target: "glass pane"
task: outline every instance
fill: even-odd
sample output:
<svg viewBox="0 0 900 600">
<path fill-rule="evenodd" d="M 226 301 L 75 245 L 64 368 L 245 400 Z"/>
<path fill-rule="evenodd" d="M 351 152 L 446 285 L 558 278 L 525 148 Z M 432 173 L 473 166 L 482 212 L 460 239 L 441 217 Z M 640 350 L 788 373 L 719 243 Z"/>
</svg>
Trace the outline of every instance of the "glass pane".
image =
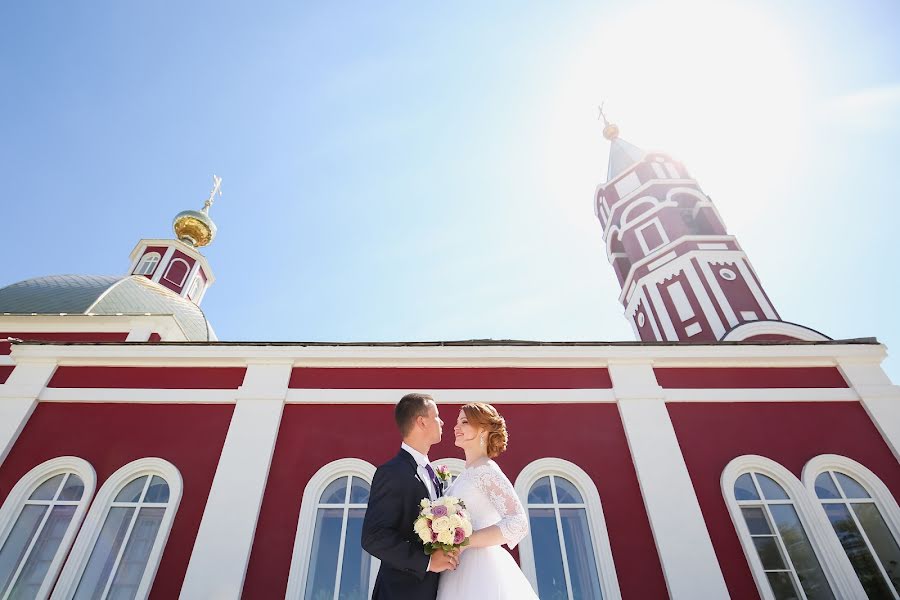
<svg viewBox="0 0 900 600">
<path fill-rule="evenodd" d="M 59 474 L 41 484 L 31 495 L 29 499 L 32 500 L 53 500 L 60 485 L 64 477 L 64 474 Z"/>
<path fill-rule="evenodd" d="M 114 507 L 111 508 L 93 548 L 91 555 L 74 596 L 74 600 L 81 600 L 99 598 L 103 591 L 111 573 L 114 561 L 122 544 L 135 508 L 131 507 Z"/>
<path fill-rule="evenodd" d="M 788 504 L 769 506 L 777 529 L 780 533 L 788 554 L 793 564 L 801 585 L 809 600 L 816 600 L 823 599 L 832 600 L 834 597 L 797 514 L 793 506 Z"/>
<path fill-rule="evenodd" d="M 742 513 L 751 535 L 773 535 L 763 509 L 759 507 L 742 507 Z"/>
<path fill-rule="evenodd" d="M 140 583 L 163 516 L 166 508 L 141 508 L 128 540 L 107 598 L 111 600 L 130 600 L 135 597 Z"/>
<path fill-rule="evenodd" d="M 80 500 L 83 494 L 84 488 L 83 482 L 79 476 L 71 472 L 68 477 L 59 496 L 58 500 L 65 501 L 76 501 Z"/>
<path fill-rule="evenodd" d="M 862 486 L 854 479 L 842 473 L 836 473 L 835 474 L 836 478 L 846 497 L 852 499 L 870 498 L 870 496 Z"/>
<path fill-rule="evenodd" d="M 144 502 L 149 503 L 160 503 L 164 504 L 168 502 L 169 498 L 169 486 L 165 480 L 157 476 L 153 476 L 147 491 Z"/>
<path fill-rule="evenodd" d="M 320 508 L 317 513 L 314 536 L 305 594 L 305 600 L 318 600 L 322 598 L 332 598 L 336 581 L 336 573 L 343 513 L 343 509 L 331 508 Z M 346 476 L 338 481 L 343 481 L 346 490 Z"/>
<path fill-rule="evenodd" d="M 370 555 L 361 549 L 361 535 L 362 525 L 366 509 L 350 509 L 347 523 L 345 544 L 339 595 L 339 600 L 364 600 L 368 598 L 369 575 L 371 560 Z"/>
<path fill-rule="evenodd" d="M 588 600 L 600 600 L 602 596 L 592 540 L 590 535 L 585 508 L 580 508 L 574 509 L 560 509 L 560 515 L 568 563 L 573 598 Z M 557 478 L 557 482 L 562 481 Z"/>
<path fill-rule="evenodd" d="M 543 600 L 567 600 L 568 594 L 563 567 L 555 514 L 553 509 L 529 509 L 532 541 L 538 588 L 538 596 Z"/>
<path fill-rule="evenodd" d="M 735 487 L 735 496 L 736 500 L 758 500 L 760 499 L 752 480 L 750 474 L 745 473 L 736 480 Z"/>
<path fill-rule="evenodd" d="M 552 495 L 550 487 L 550 481 L 549 477 L 543 477 L 534 484 L 529 492 L 527 500 L 529 504 L 552 504 Z"/>
<path fill-rule="evenodd" d="M 10 600 L 29 599 L 35 598 L 44 580 L 50 565 L 57 553 L 58 549 L 77 507 L 73 505 L 64 505 L 54 507 L 33 548 L 9 596 Z"/>
<path fill-rule="evenodd" d="M 775 537 L 758 537 L 752 538 L 764 570 L 782 570 L 787 568 Z"/>
<path fill-rule="evenodd" d="M 366 481 L 357 477 L 353 477 L 352 480 L 350 494 L 350 504 L 367 504 L 369 497 L 369 492 L 370 486 Z"/>
<path fill-rule="evenodd" d="M 581 495 L 573 484 L 567 480 L 561 477 L 555 477 L 554 480 L 556 485 L 557 499 L 559 503 L 563 504 L 584 503 Z"/>
<path fill-rule="evenodd" d="M 346 493 L 348 477 L 341 477 L 330 483 L 322 494 L 320 499 L 320 503 L 337 504 L 344 504 L 346 499 Z"/>
<path fill-rule="evenodd" d="M 796 589 L 793 579 L 790 573 L 786 572 L 767 573 L 768 579 L 773 591 L 776 600 L 800 600 L 800 596 Z"/>
<path fill-rule="evenodd" d="M 139 502 L 145 484 L 148 476 L 142 476 L 128 483 L 119 493 L 115 498 L 115 502 Z"/>
<path fill-rule="evenodd" d="M 10 583 L 11 579 L 22 559 L 48 507 L 47 506 L 25 505 L 0 551 L 0 593 L 5 592 Z"/>
<path fill-rule="evenodd" d="M 769 500 L 787 500 L 789 497 L 781 486 L 769 477 L 757 473 L 756 475 L 763 497 Z"/>
<path fill-rule="evenodd" d="M 841 497 L 831 477 L 830 473 L 826 472 L 820 474 L 815 481 L 815 489 L 817 497 L 821 499 L 837 499 Z"/>
<path fill-rule="evenodd" d="M 877 556 L 888 575 L 895 590 L 900 594 L 900 548 L 891 533 L 876 506 L 870 503 L 851 505 L 872 545 Z"/>
<path fill-rule="evenodd" d="M 881 574 L 868 546 L 862 537 L 846 505 L 842 504 L 825 504 L 823 507 L 853 567 L 869 598 L 892 598 L 891 594 L 887 584 Z"/>
</svg>

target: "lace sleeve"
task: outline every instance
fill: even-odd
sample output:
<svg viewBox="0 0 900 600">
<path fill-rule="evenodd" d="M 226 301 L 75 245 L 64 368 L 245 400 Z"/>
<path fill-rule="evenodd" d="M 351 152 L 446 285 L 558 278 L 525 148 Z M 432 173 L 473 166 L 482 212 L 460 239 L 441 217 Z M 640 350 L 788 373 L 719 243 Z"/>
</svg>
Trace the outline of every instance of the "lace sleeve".
<svg viewBox="0 0 900 600">
<path fill-rule="evenodd" d="M 524 509 L 512 485 L 508 479 L 496 465 L 489 464 L 478 468 L 474 478 L 476 486 L 488 499 L 501 518 L 497 524 L 509 548 L 513 548 L 528 534 L 528 519 Z"/>
</svg>

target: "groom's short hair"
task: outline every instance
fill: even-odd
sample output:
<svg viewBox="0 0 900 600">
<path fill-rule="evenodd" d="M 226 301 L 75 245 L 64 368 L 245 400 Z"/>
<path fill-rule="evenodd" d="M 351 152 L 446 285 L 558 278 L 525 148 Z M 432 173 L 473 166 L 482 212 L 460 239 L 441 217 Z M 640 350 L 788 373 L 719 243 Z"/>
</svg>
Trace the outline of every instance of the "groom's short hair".
<svg viewBox="0 0 900 600">
<path fill-rule="evenodd" d="M 434 403 L 434 399 L 431 395 L 423 393 L 409 393 L 402 397 L 395 407 L 395 420 L 402 436 L 406 436 L 411 430 L 417 416 L 428 416 L 428 403 Z"/>
</svg>

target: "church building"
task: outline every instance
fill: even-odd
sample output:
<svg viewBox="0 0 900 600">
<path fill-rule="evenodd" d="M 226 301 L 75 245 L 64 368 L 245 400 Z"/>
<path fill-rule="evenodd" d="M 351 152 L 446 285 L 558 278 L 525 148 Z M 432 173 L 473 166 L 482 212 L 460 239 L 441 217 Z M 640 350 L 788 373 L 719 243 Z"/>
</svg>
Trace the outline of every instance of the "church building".
<svg viewBox="0 0 900 600">
<path fill-rule="evenodd" d="M 509 450 L 497 459 L 528 512 L 531 533 L 511 552 L 542 600 L 900 599 L 900 390 L 881 369 L 887 349 L 873 338 L 835 340 L 807 325 L 782 319 L 753 264 L 687 167 L 663 152 L 646 152 L 621 138 L 619 128 L 605 121 L 604 135 L 611 145 L 607 177 L 592 200 L 634 342 L 465 341 L 356 343 L 219 341 L 201 306 L 216 277 L 202 251 L 217 235 L 209 210 L 219 191 L 219 178 L 203 208 L 176 215 L 173 239 L 141 239 L 130 254 L 128 272 L 120 276 L 54 275 L 0 284 L 0 408 L 0 599 L 354 600 L 368 598 L 379 564 L 360 547 L 360 531 L 375 467 L 395 455 L 400 444 L 391 407 L 408 391 L 432 393 L 446 423 L 444 439 L 429 456 L 458 475 L 464 465 L 449 433 L 461 403 L 490 402 L 505 416 L 510 432 Z"/>
</svg>

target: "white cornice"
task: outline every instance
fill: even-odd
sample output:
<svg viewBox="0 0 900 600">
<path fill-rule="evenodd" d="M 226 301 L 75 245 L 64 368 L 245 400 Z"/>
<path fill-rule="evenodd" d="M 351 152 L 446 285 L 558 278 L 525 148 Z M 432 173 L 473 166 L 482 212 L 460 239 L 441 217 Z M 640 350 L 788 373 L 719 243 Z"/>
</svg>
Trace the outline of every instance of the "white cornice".
<svg viewBox="0 0 900 600">
<path fill-rule="evenodd" d="M 292 362 L 294 366 L 347 367 L 602 367 L 618 360 L 640 360 L 659 366 L 731 367 L 740 366 L 836 366 L 839 359 L 879 364 L 886 356 L 886 349 L 882 344 L 820 343 L 798 344 L 626 345 L 567 346 L 326 346 L 281 345 L 159 344 L 135 343 L 131 344 L 92 344 L 82 345 L 14 344 L 11 356 L 14 361 L 52 360 L 62 365 L 129 366 L 241 366 L 262 361 Z"/>
</svg>

